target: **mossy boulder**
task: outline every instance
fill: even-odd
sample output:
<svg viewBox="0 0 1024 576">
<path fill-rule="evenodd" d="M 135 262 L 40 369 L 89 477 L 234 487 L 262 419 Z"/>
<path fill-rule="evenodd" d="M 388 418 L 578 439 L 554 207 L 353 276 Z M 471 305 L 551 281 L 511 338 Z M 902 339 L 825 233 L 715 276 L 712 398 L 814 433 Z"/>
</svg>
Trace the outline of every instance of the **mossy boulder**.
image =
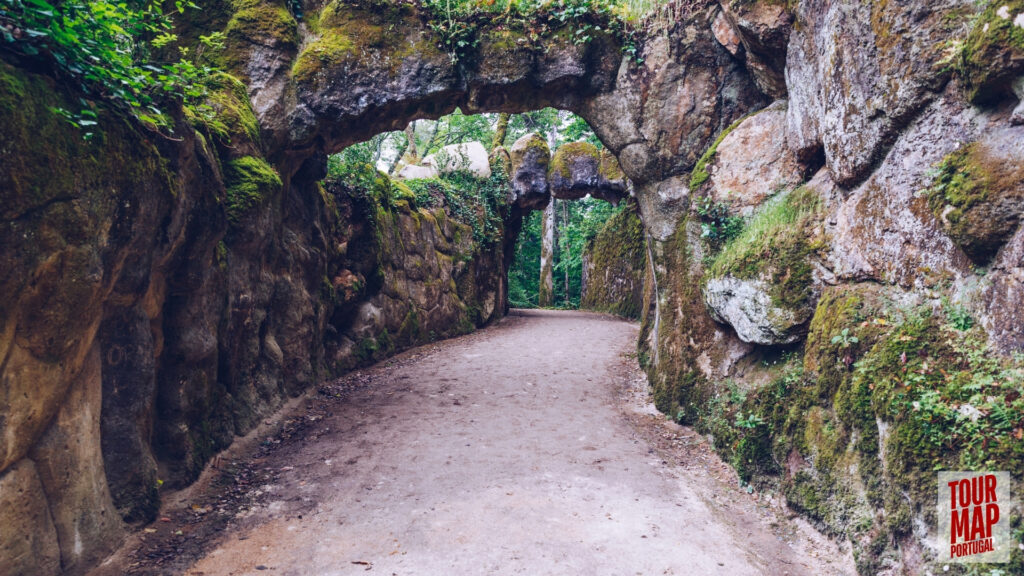
<svg viewBox="0 0 1024 576">
<path fill-rule="evenodd" d="M 768 345 L 792 343 L 801 337 L 801 328 L 811 317 L 818 289 L 814 277 L 812 259 L 822 244 L 820 200 L 812 188 L 802 187 L 778 197 L 767 203 L 754 215 L 740 235 L 723 246 L 708 270 L 704 287 L 705 302 L 714 319 L 732 326 L 742 341 Z"/>
<path fill-rule="evenodd" d="M 959 66 L 964 76 L 969 98 L 972 102 L 986 104 L 1012 96 L 1012 82 L 1024 73 L 1024 0 L 997 0 L 988 2 L 961 48 Z"/>
<path fill-rule="evenodd" d="M 601 156 L 597 148 L 592 144 L 585 142 L 575 142 L 560 146 L 555 152 L 551 160 L 548 172 L 548 183 L 551 194 L 555 198 L 571 200 L 582 198 L 598 189 L 600 178 Z"/>
<path fill-rule="evenodd" d="M 550 151 L 546 140 L 538 134 L 532 133 L 519 137 L 509 150 L 511 164 L 510 181 L 514 198 L 512 203 L 523 209 L 543 209 L 549 201 L 547 178 L 550 161 Z"/>
<path fill-rule="evenodd" d="M 333 0 L 320 11 L 317 28 L 320 36 L 305 46 L 293 65 L 292 74 L 298 83 L 314 83 L 323 80 L 337 69 L 347 64 L 350 68 L 371 67 L 394 76 L 406 65 L 419 59 L 442 56 L 437 47 L 437 40 L 429 31 L 414 24 L 417 19 L 414 6 L 405 3 L 353 5 L 342 0 Z"/>
<path fill-rule="evenodd" d="M 222 72 L 214 72 L 206 83 L 208 92 L 205 102 L 198 107 L 185 109 L 186 116 L 195 128 L 213 138 L 233 155 L 258 154 L 261 145 L 259 124 L 252 107 L 245 84 L 232 75 Z"/>
<path fill-rule="evenodd" d="M 233 222 L 238 222 L 248 211 L 262 203 L 267 198 L 281 191 L 282 185 L 281 180 L 276 171 L 262 158 L 251 156 L 246 156 L 231 160 L 225 166 L 225 182 L 227 194 L 227 211 L 229 219 Z"/>
<path fill-rule="evenodd" d="M 221 6 L 230 14 L 224 31 L 226 39 L 224 51 L 214 58 L 226 68 L 238 76 L 248 79 L 250 68 L 249 63 L 253 53 L 262 47 L 288 54 L 293 53 L 299 43 L 297 22 L 285 5 L 285 0 L 223 0 L 215 4 Z"/>
<path fill-rule="evenodd" d="M 1019 227 L 1024 211 L 1024 167 L 1013 156 L 1007 157 L 984 143 L 976 142 L 965 146 L 945 157 L 937 168 L 938 173 L 927 193 L 929 207 L 952 239 L 976 264 L 986 265 Z"/>
<path fill-rule="evenodd" d="M 596 189 L 591 192 L 591 196 L 617 205 L 621 200 L 629 195 L 630 183 L 621 168 L 616 157 L 609 150 L 602 148 L 599 152 L 599 162 L 598 185 Z"/>
<path fill-rule="evenodd" d="M 631 201 L 623 210 L 608 220 L 596 236 L 587 241 L 583 255 L 581 299 L 580 307 L 636 319 L 640 317 L 643 295 L 643 283 L 646 264 L 646 247 L 643 226 L 636 203 Z"/>
</svg>

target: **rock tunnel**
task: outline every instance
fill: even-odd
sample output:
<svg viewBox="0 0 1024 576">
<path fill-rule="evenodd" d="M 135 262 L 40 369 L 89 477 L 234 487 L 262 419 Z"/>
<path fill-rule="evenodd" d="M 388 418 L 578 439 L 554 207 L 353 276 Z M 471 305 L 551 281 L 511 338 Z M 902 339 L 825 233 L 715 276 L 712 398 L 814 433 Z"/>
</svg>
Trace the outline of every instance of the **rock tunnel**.
<svg viewBox="0 0 1024 576">
<path fill-rule="evenodd" d="M 1024 233 L 1020 228 L 1024 148 L 1019 82 L 1024 66 L 1014 24 L 993 6 L 958 1 L 937 9 L 926 2 L 842 4 L 820 0 L 787 4 L 703 1 L 673 4 L 662 30 L 640 38 L 637 55 L 627 56 L 607 25 L 579 43 L 554 21 L 538 29 L 485 21 L 468 49 L 449 49 L 423 9 L 411 3 L 308 0 L 299 19 L 282 0 L 220 1 L 182 16 L 177 31 L 183 42 L 217 30 L 226 40 L 217 58 L 225 70 L 210 96 L 222 130 L 177 114 L 174 138 L 163 138 L 107 112 L 99 116 L 103 149 L 83 139 L 50 111 L 73 105 L 79 95 L 53 81 L 44 67 L 5 55 L 0 69 L 2 125 L 0 203 L 0 355 L 0 523 L 31 537 L 0 544 L 0 561 L 35 574 L 82 573 L 102 559 L 132 527 L 154 517 L 162 489 L 188 485 L 216 453 L 291 398 L 351 364 L 333 362 L 343 349 L 372 360 L 392 349 L 473 329 L 503 312 L 502 252 L 477 253 L 441 215 L 385 210 L 321 186 L 329 155 L 381 132 L 452 112 L 521 112 L 551 106 L 584 117 L 634 186 L 647 243 L 647 284 L 639 354 L 662 412 L 716 432 L 702 407 L 734 378 L 748 383 L 751 401 L 780 427 L 742 445 L 761 454 L 735 460 L 748 479 L 769 478 L 797 509 L 862 552 L 863 573 L 934 554 L 919 529 L 934 502 L 921 473 L 950 455 L 917 450 L 892 430 L 914 432 L 912 417 L 889 423 L 849 408 L 866 383 L 851 367 L 909 334 L 888 324 L 859 325 L 894 303 L 947 314 L 952 301 L 971 317 L 991 349 L 1004 355 L 1024 348 Z M 692 199 L 707 198 L 754 218 L 774 195 L 795 210 L 783 229 L 814 231 L 798 238 L 779 232 L 774 252 L 755 244 L 731 262 L 719 259 L 706 238 L 709 223 Z M 804 409 L 787 416 L 758 400 L 759 387 L 777 377 L 760 362 L 792 344 L 810 393 L 778 400 Z M 540 183 L 528 142 L 509 150 L 518 209 L 536 209 L 553 185 L 564 198 L 580 194 L 571 181 Z M 984 181 L 990 199 L 963 206 L 932 193 L 936 179 L 959 170 Z M 887 447 L 899 466 L 862 443 L 831 443 L 819 437 L 823 421 Z M 946 66 L 940 40 L 956 37 L 975 47 L 959 68 Z M 1019 443 L 1000 440 L 994 459 L 1020 474 Z M 406 233 L 437 247 L 432 254 L 390 250 Z M 822 501 L 850 506 L 872 529 L 814 507 Z M 351 332 L 361 314 L 363 325 L 389 324 L 389 342 Z M 620 182 L 600 181 L 602 158 L 593 194 L 621 195 Z M 427 286 L 422 279 L 435 272 L 452 281 L 452 291 Z M 835 338 L 857 330 L 862 344 Z M 436 324 L 421 324 L 427 309 L 436 312 Z M 1024 11 L 1019 2 L 1008 2 L 1007 15 Z"/>
</svg>

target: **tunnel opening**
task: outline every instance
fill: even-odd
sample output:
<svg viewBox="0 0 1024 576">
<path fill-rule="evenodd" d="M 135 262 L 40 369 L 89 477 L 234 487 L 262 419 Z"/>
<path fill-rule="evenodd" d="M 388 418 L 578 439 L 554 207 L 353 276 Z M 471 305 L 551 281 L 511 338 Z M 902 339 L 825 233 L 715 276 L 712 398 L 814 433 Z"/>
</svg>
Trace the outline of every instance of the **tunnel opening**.
<svg viewBox="0 0 1024 576">
<path fill-rule="evenodd" d="M 330 308 L 326 316 L 324 359 L 332 375 L 380 360 L 405 348 L 471 331 L 504 315 L 510 306 L 579 308 L 582 298 L 587 245 L 606 222 L 627 208 L 631 185 L 586 121 L 571 112 L 547 108 L 518 114 L 499 113 L 463 114 L 460 109 L 437 120 L 412 120 L 403 131 L 387 131 L 328 156 L 324 177 L 316 186 L 336 218 L 331 244 L 336 248 L 323 278 L 323 291 Z"/>
</svg>

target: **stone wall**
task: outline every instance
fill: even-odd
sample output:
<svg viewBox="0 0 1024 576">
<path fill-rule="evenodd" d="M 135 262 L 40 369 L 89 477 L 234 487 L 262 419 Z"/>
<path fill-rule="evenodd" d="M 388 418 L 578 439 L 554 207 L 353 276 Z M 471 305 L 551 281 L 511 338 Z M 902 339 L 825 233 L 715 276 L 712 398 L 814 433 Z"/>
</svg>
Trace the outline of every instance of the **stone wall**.
<svg viewBox="0 0 1024 576">
<path fill-rule="evenodd" d="M 624 209 L 609 220 L 597 235 L 587 242 L 582 258 L 581 308 L 614 314 L 628 318 L 639 319 L 643 302 L 643 289 L 647 259 L 643 227 L 635 202 L 631 201 Z"/>
<path fill-rule="evenodd" d="M 236 129 L 225 135 L 178 120 L 175 140 L 140 131 L 112 113 L 104 113 L 91 142 L 50 110 L 75 100 L 45 75 L 0 62 L 2 198 L 0 284 L 6 297 L 0 305 L 0 501 L 0 522 L 4 526 L 0 559 L 5 574 L 81 573 L 114 549 L 131 526 L 154 519 L 162 491 L 185 486 L 197 477 L 210 458 L 291 398 L 328 377 L 421 343 L 470 331 L 502 315 L 506 307 L 501 230 L 492 243 L 477 242 L 471 226 L 450 216 L 445 205 L 419 209 L 383 176 L 367 188 L 317 182 L 325 171 L 314 163 L 286 182 L 265 159 L 259 133 L 243 129 L 256 124 L 245 91 L 230 77 L 221 78 L 220 119 Z"/>
</svg>

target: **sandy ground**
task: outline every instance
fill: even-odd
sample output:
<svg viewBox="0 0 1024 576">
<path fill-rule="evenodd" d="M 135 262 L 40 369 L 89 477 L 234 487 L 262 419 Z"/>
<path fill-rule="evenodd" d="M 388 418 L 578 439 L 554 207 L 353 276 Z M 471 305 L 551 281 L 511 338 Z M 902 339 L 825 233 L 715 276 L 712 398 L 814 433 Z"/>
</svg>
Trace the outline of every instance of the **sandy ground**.
<svg viewBox="0 0 1024 576">
<path fill-rule="evenodd" d="M 219 458 L 198 484 L 170 498 L 160 518 L 93 574 L 286 575 L 328 574 L 459 575 L 852 575 L 851 556 L 761 494 L 747 492 L 697 433 L 667 421 L 652 409 L 634 354 L 637 325 L 606 316 L 581 312 L 515 311 L 495 326 L 467 336 L 410 351 L 382 364 L 346 377 L 297 402 Z"/>
</svg>

